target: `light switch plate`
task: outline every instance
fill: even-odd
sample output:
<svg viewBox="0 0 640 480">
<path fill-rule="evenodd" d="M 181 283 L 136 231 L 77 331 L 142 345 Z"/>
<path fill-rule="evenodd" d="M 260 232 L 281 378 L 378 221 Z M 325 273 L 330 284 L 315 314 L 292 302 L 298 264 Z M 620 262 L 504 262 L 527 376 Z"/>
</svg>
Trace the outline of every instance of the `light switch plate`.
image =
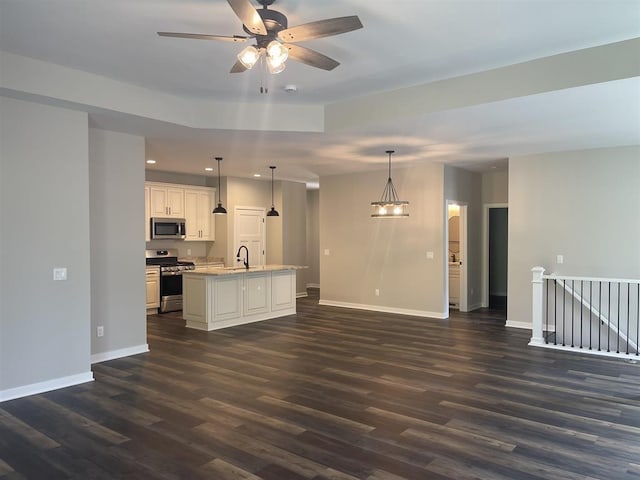
<svg viewBox="0 0 640 480">
<path fill-rule="evenodd" d="M 430 260 L 434 258 L 434 252 L 432 251 L 427 251 L 426 256 L 427 259 L 431 259 Z"/>
<path fill-rule="evenodd" d="M 328 249 L 324 249 L 324 254 L 325 256 L 329 256 L 330 254 L 330 250 Z"/>
<path fill-rule="evenodd" d="M 63 267 L 57 267 L 53 269 L 53 280 L 56 281 L 66 281 L 67 279 L 67 268 Z"/>
</svg>

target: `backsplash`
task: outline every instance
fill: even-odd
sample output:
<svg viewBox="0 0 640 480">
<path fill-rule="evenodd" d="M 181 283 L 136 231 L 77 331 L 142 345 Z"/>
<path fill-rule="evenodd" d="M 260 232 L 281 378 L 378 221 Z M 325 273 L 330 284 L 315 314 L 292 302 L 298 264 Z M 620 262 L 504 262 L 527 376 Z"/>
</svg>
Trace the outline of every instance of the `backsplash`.
<svg viewBox="0 0 640 480">
<path fill-rule="evenodd" d="M 149 242 L 146 242 L 146 249 L 160 250 L 173 249 L 178 249 L 178 258 L 193 257 L 211 257 L 212 255 L 211 251 L 215 242 L 191 242 L 193 241 L 186 242 L 182 240 L 153 240 Z"/>
</svg>

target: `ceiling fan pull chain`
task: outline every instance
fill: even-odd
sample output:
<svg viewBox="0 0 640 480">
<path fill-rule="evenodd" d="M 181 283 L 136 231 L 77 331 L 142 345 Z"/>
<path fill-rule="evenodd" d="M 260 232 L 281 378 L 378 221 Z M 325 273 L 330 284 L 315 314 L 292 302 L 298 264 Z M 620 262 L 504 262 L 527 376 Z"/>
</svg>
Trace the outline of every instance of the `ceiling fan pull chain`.
<svg viewBox="0 0 640 480">
<path fill-rule="evenodd" d="M 261 81 L 260 92 L 262 94 L 268 94 L 268 88 L 264 86 L 265 81 L 265 77 L 264 60 L 264 56 L 261 55 L 260 60 L 261 64 L 260 71 L 260 83 Z"/>
</svg>

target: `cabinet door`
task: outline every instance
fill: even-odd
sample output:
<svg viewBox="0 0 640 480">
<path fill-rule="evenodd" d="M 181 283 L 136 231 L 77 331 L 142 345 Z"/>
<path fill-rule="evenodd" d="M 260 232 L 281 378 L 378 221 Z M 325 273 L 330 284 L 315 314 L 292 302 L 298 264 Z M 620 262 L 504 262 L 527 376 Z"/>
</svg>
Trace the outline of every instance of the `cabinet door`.
<svg viewBox="0 0 640 480">
<path fill-rule="evenodd" d="M 186 240 L 199 241 L 211 241 L 215 240 L 215 232 L 214 221 L 212 211 L 213 209 L 214 189 L 203 188 L 205 189 L 185 189 L 184 194 L 185 202 L 184 206 L 187 232 Z"/>
<path fill-rule="evenodd" d="M 146 277 L 146 307 L 147 309 L 160 307 L 160 278 L 158 270 L 153 272 L 147 272 Z"/>
<path fill-rule="evenodd" d="M 202 234 L 201 228 L 198 221 L 198 212 L 199 192 L 192 190 L 185 190 L 184 195 L 184 205 L 186 225 L 186 236 L 185 240 L 201 240 Z"/>
<path fill-rule="evenodd" d="M 244 315 L 247 316 L 268 312 L 269 310 L 268 273 L 253 273 L 245 275 L 244 296 Z"/>
<path fill-rule="evenodd" d="M 184 188 L 173 188 L 169 187 L 167 190 L 167 200 L 168 216 L 175 218 L 185 218 L 184 201 Z"/>
<path fill-rule="evenodd" d="M 209 189 L 211 190 L 205 190 L 198 192 L 198 205 L 197 212 L 199 228 L 201 232 L 201 240 L 211 241 L 215 240 L 215 228 L 214 217 L 212 212 L 215 195 L 215 190 Z"/>
<path fill-rule="evenodd" d="M 166 187 L 150 186 L 150 217 L 167 217 L 169 213 L 168 212 L 168 208 L 167 191 Z"/>
<path fill-rule="evenodd" d="M 234 319 L 242 317 L 242 275 L 219 276 L 214 283 L 214 303 L 213 308 L 214 312 L 213 317 L 214 322 L 217 321 Z"/>
<path fill-rule="evenodd" d="M 295 278 L 295 271 L 291 270 L 282 271 L 272 272 L 271 293 L 271 310 L 274 311 L 289 309 L 295 307 L 295 303 L 296 299 L 295 290 L 296 283 Z"/>
</svg>

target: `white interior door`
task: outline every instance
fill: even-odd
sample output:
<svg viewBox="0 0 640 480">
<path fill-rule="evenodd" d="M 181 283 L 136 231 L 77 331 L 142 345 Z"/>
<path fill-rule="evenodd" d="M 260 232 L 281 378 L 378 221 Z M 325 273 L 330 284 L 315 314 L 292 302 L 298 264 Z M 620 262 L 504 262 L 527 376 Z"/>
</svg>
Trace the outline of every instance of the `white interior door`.
<svg viewBox="0 0 640 480">
<path fill-rule="evenodd" d="M 246 246 L 249 252 L 249 262 L 250 266 L 255 266 L 264 265 L 265 261 L 265 246 L 266 242 L 265 235 L 265 209 L 254 207 L 235 207 L 234 214 L 234 256 L 238 251 L 241 246 Z M 244 250 L 242 256 L 244 259 Z"/>
</svg>

